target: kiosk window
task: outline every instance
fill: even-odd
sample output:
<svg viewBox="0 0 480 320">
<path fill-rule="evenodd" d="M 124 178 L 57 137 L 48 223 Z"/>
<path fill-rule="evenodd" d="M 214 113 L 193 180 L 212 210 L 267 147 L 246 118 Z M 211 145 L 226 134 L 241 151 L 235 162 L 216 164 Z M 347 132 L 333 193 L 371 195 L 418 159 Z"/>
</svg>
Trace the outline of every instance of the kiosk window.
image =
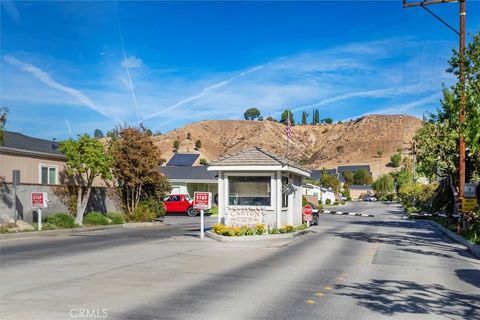
<svg viewBox="0 0 480 320">
<path fill-rule="evenodd" d="M 228 178 L 229 192 L 229 205 L 250 206 L 271 206 L 271 176 L 231 176 Z"/>
</svg>

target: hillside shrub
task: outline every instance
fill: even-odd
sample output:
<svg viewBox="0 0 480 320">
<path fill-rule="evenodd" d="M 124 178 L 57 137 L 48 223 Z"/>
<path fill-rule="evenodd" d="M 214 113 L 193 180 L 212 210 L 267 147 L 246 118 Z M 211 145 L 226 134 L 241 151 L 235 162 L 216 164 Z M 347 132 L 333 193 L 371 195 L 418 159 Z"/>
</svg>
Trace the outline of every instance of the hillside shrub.
<svg viewBox="0 0 480 320">
<path fill-rule="evenodd" d="M 330 205 L 331 203 L 331 199 L 326 199 L 325 203 L 326 205 Z"/>
<path fill-rule="evenodd" d="M 88 213 L 87 214 L 84 219 L 84 224 L 87 225 L 108 225 L 109 223 L 109 221 L 107 217 L 100 212 L 93 211 Z"/>
<path fill-rule="evenodd" d="M 48 216 L 46 219 L 46 223 L 48 223 L 55 226 L 55 230 L 57 228 L 74 228 L 75 226 L 75 220 L 73 216 L 67 213 L 56 213 L 56 214 Z"/>
</svg>

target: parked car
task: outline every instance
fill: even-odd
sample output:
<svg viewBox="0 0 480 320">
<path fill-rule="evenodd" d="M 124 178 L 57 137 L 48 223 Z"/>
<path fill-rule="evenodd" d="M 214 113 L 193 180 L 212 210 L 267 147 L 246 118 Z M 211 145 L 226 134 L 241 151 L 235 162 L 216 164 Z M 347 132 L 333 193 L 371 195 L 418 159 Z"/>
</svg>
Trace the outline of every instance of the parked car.
<svg viewBox="0 0 480 320">
<path fill-rule="evenodd" d="M 189 195 L 185 194 L 172 194 L 165 198 L 163 202 L 167 213 L 186 213 L 187 215 L 192 217 L 197 215 L 198 211 L 193 207 L 193 199 Z"/>
<path fill-rule="evenodd" d="M 374 196 L 368 196 L 364 198 L 364 201 L 373 202 L 375 202 L 379 200 Z"/>
</svg>

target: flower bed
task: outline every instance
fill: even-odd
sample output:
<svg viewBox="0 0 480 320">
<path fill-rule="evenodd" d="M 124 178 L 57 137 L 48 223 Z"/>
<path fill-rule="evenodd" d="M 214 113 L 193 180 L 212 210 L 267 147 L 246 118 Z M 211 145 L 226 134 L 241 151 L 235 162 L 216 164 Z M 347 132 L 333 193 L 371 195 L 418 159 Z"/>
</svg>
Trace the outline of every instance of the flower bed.
<svg viewBox="0 0 480 320">
<path fill-rule="evenodd" d="M 263 224 L 258 224 L 253 227 L 244 226 L 240 227 L 226 226 L 222 224 L 215 224 L 212 229 L 212 232 L 219 235 L 232 237 L 237 236 L 251 236 L 258 235 L 279 234 L 292 233 L 298 231 L 307 229 L 307 224 L 300 225 L 295 227 L 287 224 L 280 228 L 268 228 Z"/>
</svg>

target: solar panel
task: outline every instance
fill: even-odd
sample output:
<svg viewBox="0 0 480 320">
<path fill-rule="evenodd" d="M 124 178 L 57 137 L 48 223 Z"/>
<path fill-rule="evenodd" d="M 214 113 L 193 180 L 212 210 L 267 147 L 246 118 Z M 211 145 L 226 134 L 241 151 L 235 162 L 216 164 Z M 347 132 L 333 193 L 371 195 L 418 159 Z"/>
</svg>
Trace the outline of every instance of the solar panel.
<svg viewBox="0 0 480 320">
<path fill-rule="evenodd" d="M 168 162 L 166 165 L 169 166 L 192 166 L 198 158 L 200 154 L 175 154 Z"/>
</svg>

